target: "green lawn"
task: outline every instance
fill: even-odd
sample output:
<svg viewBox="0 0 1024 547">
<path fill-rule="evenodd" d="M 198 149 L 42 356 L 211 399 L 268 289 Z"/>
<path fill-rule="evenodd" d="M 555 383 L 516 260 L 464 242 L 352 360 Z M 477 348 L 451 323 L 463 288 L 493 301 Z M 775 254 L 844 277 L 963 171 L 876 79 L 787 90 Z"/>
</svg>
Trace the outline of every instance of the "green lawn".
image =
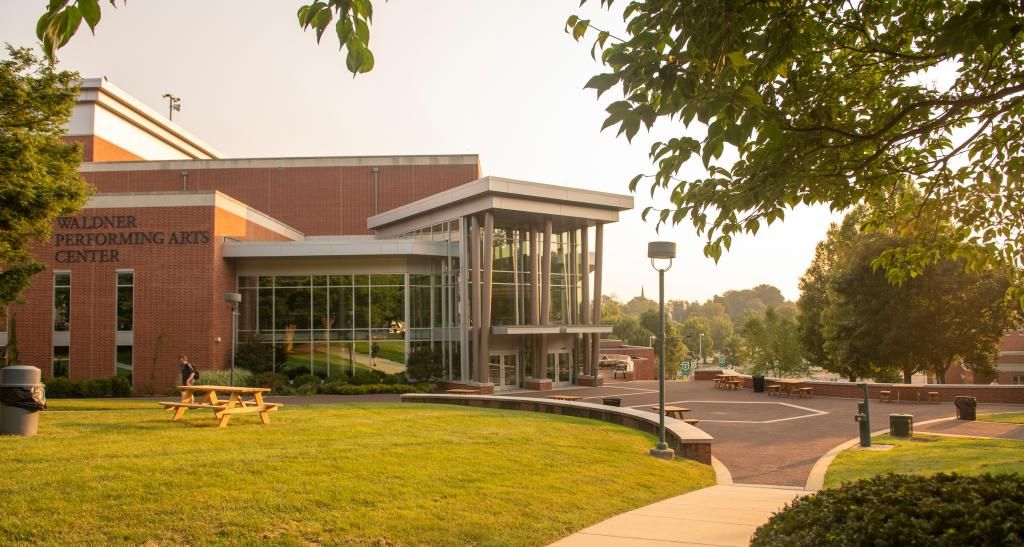
<svg viewBox="0 0 1024 547">
<path fill-rule="evenodd" d="M 985 473 L 1015 473 L 1024 474 L 1024 441 L 997 439 L 982 439 L 946 437 L 917 434 L 910 440 L 883 435 L 872 438 L 872 445 L 892 444 L 896 446 L 889 451 L 874 451 L 850 449 L 839 454 L 828 469 L 825 482 L 826 488 L 839 486 L 843 481 L 850 481 L 891 472 L 897 473 L 929 475 L 941 472 L 953 472 L 966 475 L 975 475 Z"/>
<path fill-rule="evenodd" d="M 0 439 L 0 544 L 272 544 L 542 545 L 625 511 L 714 483 L 712 469 L 691 461 L 664 462 L 646 455 L 655 440 L 648 435 L 602 422 L 550 415 L 436 405 L 376 404 L 290 405 L 273 414 L 270 427 L 259 426 L 256 416 L 235 416 L 227 428 L 217 429 L 211 412 L 192 410 L 177 424 L 153 402 L 54 400 L 41 419 L 38 437 Z"/>
<path fill-rule="evenodd" d="M 977 415 L 977 420 L 979 421 L 1014 424 L 1024 424 L 1024 412 L 1007 412 L 1009 413 L 985 414 L 981 414 Z"/>
</svg>

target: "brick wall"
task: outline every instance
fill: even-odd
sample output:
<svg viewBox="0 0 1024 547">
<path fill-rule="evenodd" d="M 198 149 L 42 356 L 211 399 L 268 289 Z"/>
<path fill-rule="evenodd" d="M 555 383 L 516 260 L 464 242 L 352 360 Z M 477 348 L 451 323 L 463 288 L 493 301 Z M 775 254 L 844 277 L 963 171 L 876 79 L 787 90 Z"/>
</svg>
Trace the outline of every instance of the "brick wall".
<svg viewBox="0 0 1024 547">
<path fill-rule="evenodd" d="M 657 379 L 657 357 L 653 348 L 647 347 L 625 345 L 621 340 L 605 339 L 600 340 L 600 348 L 602 353 L 626 355 L 630 356 L 634 364 L 634 371 L 633 380 L 652 380 Z"/>
<path fill-rule="evenodd" d="M 893 384 L 868 384 L 869 399 L 877 400 L 882 390 L 889 390 L 895 399 L 897 389 L 901 392 L 901 397 L 905 397 L 909 394 L 921 394 L 921 400 L 927 400 L 927 392 L 939 392 L 938 399 L 943 402 L 952 402 L 955 396 L 967 396 L 976 397 L 979 403 L 1024 404 L 1024 386 L 998 385 L 975 385 L 915 384 L 913 388 L 894 387 Z M 812 387 L 814 396 L 862 399 L 863 390 L 855 383 L 842 382 L 802 381 L 794 387 Z M 720 372 L 713 370 L 699 370 L 694 377 L 699 381 L 710 381 Z M 750 376 L 740 375 L 744 389 L 752 389 L 752 381 Z M 773 379 L 767 378 L 765 383 L 771 383 Z"/>
<path fill-rule="evenodd" d="M 373 214 L 373 174 L 371 166 L 353 167 L 308 167 L 197 169 L 191 170 L 183 178 L 181 170 L 154 170 L 91 172 L 83 176 L 101 192 L 111 193 L 193 190 L 218 190 L 309 235 L 367 235 L 373 233 L 367 228 L 366 219 Z M 422 165 L 418 166 L 380 166 L 378 176 L 378 212 L 383 212 L 480 178 L 478 165 Z"/>
<path fill-rule="evenodd" d="M 53 303 L 53 270 L 71 271 L 70 374 L 73 379 L 109 378 L 115 374 L 116 328 L 116 271 L 134 270 L 133 345 L 134 386 L 143 391 L 148 385 L 161 392 L 175 385 L 180 379 L 177 355 L 185 352 L 201 370 L 224 369 L 230 361 L 231 308 L 224 300 L 224 293 L 236 291 L 234 266 L 221 256 L 224 235 L 239 239 L 284 240 L 288 238 L 214 206 L 100 209 L 86 209 L 80 216 L 132 217 L 131 227 L 111 229 L 54 228 L 54 236 L 48 244 L 36 247 L 36 256 L 52 269 L 38 274 L 24 295 L 25 303 L 12 305 L 11 311 L 17 314 L 19 349 L 23 363 L 39 367 L 47 375 L 51 374 Z M 68 242 L 67 237 L 82 234 L 136 232 L 161 233 L 162 243 L 83 245 Z M 66 262 L 84 257 L 63 254 L 78 251 L 107 251 L 105 256 L 90 255 L 95 261 Z M 188 234 L 188 242 L 181 242 L 183 234 Z"/>
</svg>

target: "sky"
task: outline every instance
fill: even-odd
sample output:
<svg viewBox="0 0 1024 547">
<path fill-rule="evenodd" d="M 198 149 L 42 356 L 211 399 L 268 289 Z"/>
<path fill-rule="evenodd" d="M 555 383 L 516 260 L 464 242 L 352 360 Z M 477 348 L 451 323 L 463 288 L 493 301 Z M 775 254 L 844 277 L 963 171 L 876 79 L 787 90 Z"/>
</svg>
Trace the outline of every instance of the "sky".
<svg viewBox="0 0 1024 547">
<path fill-rule="evenodd" d="M 606 29 L 622 29 L 621 14 L 603 11 L 595 0 L 581 8 L 576 0 L 519 0 L 512 2 L 469 0 L 375 0 L 370 45 L 377 63 L 372 72 L 352 78 L 329 31 L 318 47 L 313 34 L 299 29 L 295 13 L 304 0 L 176 0 L 172 2 L 119 2 L 116 10 L 103 1 L 103 17 L 93 37 L 86 26 L 59 53 L 60 69 L 77 71 L 84 77 L 105 77 L 158 112 L 167 112 L 166 92 L 182 98 L 173 120 L 230 158 L 479 153 L 483 174 L 624 194 L 633 175 L 655 172 L 646 154 L 653 142 L 685 134 L 700 136 L 702 128 L 661 121 L 648 133 L 642 130 L 631 143 L 611 129 L 600 131 L 612 93 L 598 99 L 582 86 L 603 68 L 590 57 L 590 40 L 578 43 L 562 30 L 569 15 L 577 14 Z M 703 256 L 704 239 L 688 224 L 659 229 L 641 220 L 641 213 L 648 205 L 667 206 L 666 194 L 651 195 L 640 185 L 633 210 L 623 214 L 619 223 L 606 226 L 604 292 L 626 302 L 644 288 L 647 298 L 657 299 L 658 278 L 645 255 L 648 240 L 676 241 L 679 255 L 665 276 L 666 300 L 702 301 L 729 290 L 771 283 L 792 301 L 799 297 L 798 284 L 829 224 L 839 218 L 825 207 L 801 207 L 756 235 L 739 237 L 717 263 Z M 37 45 L 34 27 L 46 0 L 8 0 L 0 3 L 0 40 L 23 48 Z M 682 174 L 700 176 L 699 163 Z"/>
</svg>

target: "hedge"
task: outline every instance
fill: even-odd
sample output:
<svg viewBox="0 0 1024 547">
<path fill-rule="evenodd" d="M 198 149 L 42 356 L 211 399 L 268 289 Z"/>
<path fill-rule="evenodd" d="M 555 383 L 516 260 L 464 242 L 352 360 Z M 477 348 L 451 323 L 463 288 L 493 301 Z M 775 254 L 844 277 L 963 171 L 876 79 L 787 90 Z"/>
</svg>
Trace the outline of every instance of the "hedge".
<svg viewBox="0 0 1024 547">
<path fill-rule="evenodd" d="M 83 380 L 75 380 L 63 378 L 47 378 L 43 380 L 47 398 L 57 399 L 64 398 L 94 398 L 129 397 L 133 394 L 131 385 L 125 377 L 114 377 L 105 379 Z"/>
<path fill-rule="evenodd" d="M 938 474 L 929 477 L 891 474 L 845 483 L 839 488 L 826 490 L 795 501 L 757 530 L 751 541 L 751 546 L 892 546 L 915 545 L 956 546 L 975 545 L 1024 545 L 1024 477 L 1017 475 L 996 475 L 962 476 L 954 474 Z"/>
</svg>

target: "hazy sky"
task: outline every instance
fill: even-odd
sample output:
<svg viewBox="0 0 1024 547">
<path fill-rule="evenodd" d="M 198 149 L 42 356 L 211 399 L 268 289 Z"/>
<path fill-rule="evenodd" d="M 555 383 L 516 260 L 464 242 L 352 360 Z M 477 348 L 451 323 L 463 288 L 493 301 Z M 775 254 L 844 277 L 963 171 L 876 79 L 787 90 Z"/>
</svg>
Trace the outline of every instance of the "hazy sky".
<svg viewBox="0 0 1024 547">
<path fill-rule="evenodd" d="M 637 173 L 654 173 L 646 155 L 652 142 L 688 131 L 679 124 L 660 123 L 650 135 L 642 132 L 631 144 L 610 130 L 599 132 L 610 95 L 599 100 L 582 86 L 602 68 L 590 58 L 590 42 L 576 43 L 562 29 L 567 16 L 575 13 L 615 29 L 622 26 L 619 17 L 601 11 L 596 0 L 579 9 L 577 0 L 390 0 L 376 0 L 371 42 L 377 65 L 372 72 L 352 79 L 329 31 L 317 47 L 313 34 L 299 30 L 295 14 L 302 0 L 183 0 L 151 2 L 133 1 L 113 10 L 106 1 L 95 38 L 86 27 L 60 52 L 61 67 L 89 77 L 104 76 L 159 112 L 167 112 L 163 93 L 173 93 L 183 100 L 175 121 L 229 157 L 437 154 L 479 153 L 484 174 L 626 194 L 628 181 Z M 717 265 L 702 255 L 703 241 L 688 224 L 655 232 L 654 223 L 643 223 L 639 216 L 645 205 L 665 205 L 665 197 L 641 191 L 636 195 L 636 208 L 606 230 L 605 292 L 627 301 L 645 287 L 647 296 L 657 299 L 657 277 L 646 258 L 646 241 L 665 238 L 677 242 L 680 256 L 666 276 L 666 299 L 704 300 L 717 293 L 767 283 L 779 287 L 789 300 L 798 297 L 797 283 L 833 216 L 824 208 L 802 208 L 789 213 L 785 222 L 737 240 Z M 45 0 L 6 0 L 0 3 L 0 40 L 22 47 L 35 45 L 34 27 Z"/>
</svg>

